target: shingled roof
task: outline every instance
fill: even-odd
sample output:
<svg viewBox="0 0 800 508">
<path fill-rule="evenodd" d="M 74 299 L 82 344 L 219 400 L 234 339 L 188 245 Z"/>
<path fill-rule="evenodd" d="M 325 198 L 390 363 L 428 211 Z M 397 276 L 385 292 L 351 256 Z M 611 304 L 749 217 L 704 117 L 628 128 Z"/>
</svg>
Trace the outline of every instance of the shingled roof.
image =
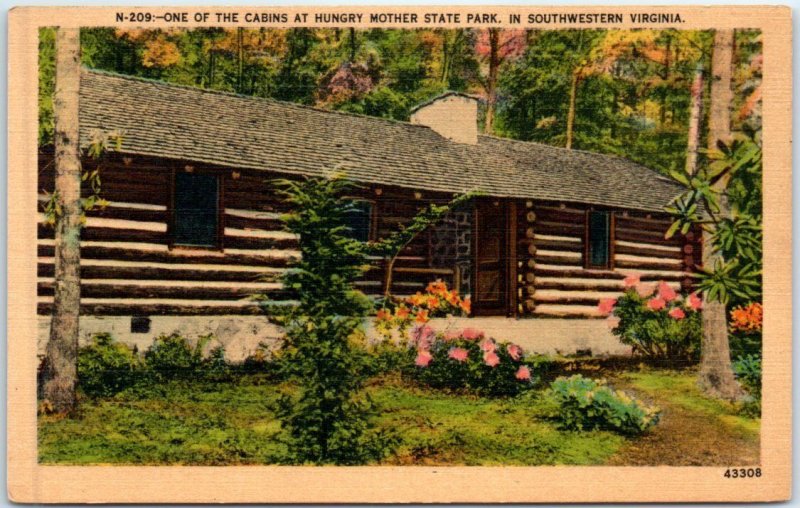
<svg viewBox="0 0 800 508">
<path fill-rule="evenodd" d="M 341 170 L 354 181 L 453 193 L 479 190 L 491 196 L 566 201 L 654 211 L 660 211 L 681 189 L 674 183 L 643 166 L 618 157 L 481 135 L 476 146 L 448 141 L 426 126 L 319 109 L 285 102 L 205 90 L 85 69 L 81 81 L 80 112 L 81 137 L 85 144 L 94 129 L 124 131 L 121 152 L 203 162 L 221 166 L 314 176 Z"/>
</svg>

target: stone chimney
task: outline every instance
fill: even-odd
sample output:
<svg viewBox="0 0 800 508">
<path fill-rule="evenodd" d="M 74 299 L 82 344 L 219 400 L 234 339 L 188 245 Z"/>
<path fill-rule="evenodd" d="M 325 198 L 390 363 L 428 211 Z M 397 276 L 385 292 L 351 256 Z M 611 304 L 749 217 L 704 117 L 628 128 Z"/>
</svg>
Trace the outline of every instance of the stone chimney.
<svg viewBox="0 0 800 508">
<path fill-rule="evenodd" d="M 411 112 L 410 123 L 427 126 L 442 136 L 457 143 L 477 145 L 478 140 L 477 109 L 478 99 L 472 96 L 455 92 L 447 92 L 425 103 L 416 106 Z"/>
</svg>

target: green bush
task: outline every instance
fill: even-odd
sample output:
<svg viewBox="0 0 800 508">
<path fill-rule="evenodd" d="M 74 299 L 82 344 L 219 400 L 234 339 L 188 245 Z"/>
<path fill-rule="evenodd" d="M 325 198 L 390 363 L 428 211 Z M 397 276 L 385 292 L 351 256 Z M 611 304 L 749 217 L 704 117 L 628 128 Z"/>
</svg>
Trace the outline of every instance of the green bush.
<svg viewBox="0 0 800 508">
<path fill-rule="evenodd" d="M 652 294 L 640 284 L 637 288 L 630 288 L 614 302 L 609 302 L 616 324 L 611 330 L 623 343 L 632 346 L 634 354 L 638 354 L 653 360 L 667 363 L 674 366 L 694 362 L 699 358 L 700 342 L 702 335 L 702 326 L 698 300 L 694 296 L 682 297 L 662 282 L 658 286 L 658 293 Z"/>
<path fill-rule="evenodd" d="M 659 417 L 659 409 L 653 406 L 648 406 L 623 392 L 613 390 L 601 380 L 597 381 L 578 375 L 574 375 L 568 378 L 560 377 L 551 384 L 548 397 L 556 403 L 559 409 L 558 417 L 563 428 L 570 430 L 592 430 L 599 429 L 610 430 L 623 434 L 633 435 L 642 433 L 658 423 Z"/>
<path fill-rule="evenodd" d="M 414 367 L 407 367 L 406 371 L 417 381 L 433 388 L 452 390 L 467 390 L 483 396 L 513 396 L 533 386 L 534 382 L 532 363 L 525 360 L 522 350 L 519 346 L 506 342 L 497 342 L 493 339 L 484 337 L 484 333 L 470 328 L 458 333 L 437 334 L 429 325 L 414 328 L 411 334 L 414 348 L 410 349 L 408 365 L 413 361 Z"/>
<path fill-rule="evenodd" d="M 195 377 L 203 365 L 203 348 L 211 338 L 210 336 L 202 336 L 193 347 L 185 337 L 175 333 L 158 336 L 144 354 L 145 365 L 149 373 L 157 380 L 184 379 Z"/>
<path fill-rule="evenodd" d="M 749 397 L 744 401 L 743 412 L 746 414 L 755 416 L 760 415 L 761 409 L 762 362 L 760 356 L 752 355 L 747 355 L 739 358 L 733 363 L 733 369 L 738 381 L 748 393 Z"/>
<path fill-rule="evenodd" d="M 141 364 L 136 355 L 125 345 L 114 341 L 113 337 L 107 333 L 93 335 L 91 344 L 80 348 L 78 354 L 78 385 L 83 393 L 91 397 L 106 397 L 111 396 L 133 385 L 139 377 Z"/>
</svg>

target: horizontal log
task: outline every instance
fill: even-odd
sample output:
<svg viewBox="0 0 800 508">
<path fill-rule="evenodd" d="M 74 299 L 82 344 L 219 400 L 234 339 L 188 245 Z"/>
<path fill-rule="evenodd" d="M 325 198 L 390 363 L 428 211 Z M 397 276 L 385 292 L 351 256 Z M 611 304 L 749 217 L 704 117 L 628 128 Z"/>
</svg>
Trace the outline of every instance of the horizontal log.
<svg viewBox="0 0 800 508">
<path fill-rule="evenodd" d="M 278 218 L 263 218 L 247 217 L 226 213 L 224 219 L 226 227 L 241 229 L 266 230 L 280 231 L 284 230 L 284 223 Z"/>
<path fill-rule="evenodd" d="M 156 244 L 166 244 L 168 239 L 165 231 L 156 231 L 140 229 L 126 229 L 86 226 L 81 231 L 81 241 L 88 241 L 115 242 L 140 242 Z M 38 238 L 43 239 L 50 239 L 54 238 L 54 228 L 50 225 L 40 223 L 38 226 Z M 141 224 L 154 224 L 152 223 L 138 223 Z"/>
<path fill-rule="evenodd" d="M 536 233 L 539 234 L 562 235 L 566 236 L 583 237 L 585 230 L 583 223 L 570 223 L 564 222 L 542 221 L 537 220 L 535 223 Z"/>
<path fill-rule="evenodd" d="M 582 319 L 585 318 L 606 318 L 598 310 L 596 305 L 591 306 L 587 305 L 569 305 L 547 304 L 536 305 L 535 310 L 530 314 L 536 317 L 547 317 L 570 318 Z"/>
<path fill-rule="evenodd" d="M 535 283 L 536 289 L 565 290 L 622 291 L 624 287 L 622 279 L 611 279 L 567 277 L 547 277 L 539 275 L 536 279 Z"/>
<path fill-rule="evenodd" d="M 676 246 L 667 246 L 643 243 L 639 243 L 620 241 L 616 241 L 614 249 L 616 254 L 629 254 L 639 256 L 665 257 L 678 259 L 682 257 L 680 248 Z"/>
<path fill-rule="evenodd" d="M 164 298 L 168 299 L 172 298 L 208 300 L 238 300 L 258 294 L 267 294 L 277 299 L 286 297 L 286 293 L 280 284 L 274 283 L 216 282 L 206 281 L 162 281 L 142 280 L 134 281 L 119 279 L 87 279 L 81 281 L 81 296 L 88 298 L 129 298 L 143 299 Z M 53 279 L 41 279 L 38 283 L 38 296 L 52 296 L 54 285 Z"/>
<path fill-rule="evenodd" d="M 618 226 L 615 231 L 615 239 L 629 242 L 640 243 L 649 243 L 657 245 L 662 245 L 681 246 L 684 242 L 679 236 L 675 236 L 669 239 L 665 239 L 663 233 L 653 232 L 648 232 L 640 230 L 635 230 Z"/>
<path fill-rule="evenodd" d="M 538 249 L 535 255 L 535 259 L 537 263 L 564 265 L 573 265 L 580 266 L 582 263 L 582 254 L 573 252 L 557 251 Z"/>
<path fill-rule="evenodd" d="M 576 252 L 583 253 L 583 244 L 578 242 L 569 241 L 551 240 L 536 236 L 534 239 L 534 244 L 537 249 L 543 249 L 557 251 Z"/>
<path fill-rule="evenodd" d="M 81 298 L 81 315 L 143 315 L 147 316 L 160 315 L 262 315 L 265 313 L 256 301 L 221 301 L 173 299 L 148 300 L 134 299 L 97 299 Z M 40 297 L 37 306 L 37 312 L 41 315 L 47 315 L 52 313 L 52 297 Z"/>
<path fill-rule="evenodd" d="M 200 249 L 175 249 L 169 250 L 166 245 L 160 245 L 144 243 L 120 242 L 105 242 L 81 241 L 81 257 L 88 259 L 113 259 L 137 261 L 150 261 L 170 263 L 206 264 L 211 263 L 223 263 L 273 267 L 285 267 L 300 256 L 297 251 L 281 250 L 273 250 L 251 251 L 227 249 L 223 252 Z M 54 250 L 52 240 L 40 240 L 37 250 L 39 257 L 54 257 Z"/>
<path fill-rule="evenodd" d="M 154 262 L 107 260 L 82 259 L 80 274 L 82 279 L 132 279 L 204 281 L 277 282 L 286 271 L 282 269 L 250 266 L 215 264 L 202 265 L 158 263 Z M 41 277 L 52 277 L 54 273 L 53 257 L 43 257 L 38 260 L 37 274 Z"/>
<path fill-rule="evenodd" d="M 616 298 L 624 294 L 620 291 L 608 291 L 604 292 L 596 291 L 586 291 L 540 290 L 538 288 L 533 298 L 537 305 L 544 304 L 597 306 L 601 298 Z"/>
<path fill-rule="evenodd" d="M 272 249 L 295 249 L 299 246 L 297 238 L 279 237 L 258 237 L 236 236 L 228 235 L 226 229 L 226 234 L 224 238 L 224 243 L 225 249 L 231 248 L 236 249 L 253 249 L 257 250 Z"/>
</svg>

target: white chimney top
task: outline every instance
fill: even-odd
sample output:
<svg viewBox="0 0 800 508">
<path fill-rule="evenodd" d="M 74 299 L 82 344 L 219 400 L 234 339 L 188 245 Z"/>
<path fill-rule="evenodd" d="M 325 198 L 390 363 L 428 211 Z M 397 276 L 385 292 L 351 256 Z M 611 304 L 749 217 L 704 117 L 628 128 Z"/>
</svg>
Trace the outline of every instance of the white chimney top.
<svg viewBox="0 0 800 508">
<path fill-rule="evenodd" d="M 478 140 L 477 109 L 478 99 L 472 96 L 456 92 L 447 92 L 435 98 L 412 109 L 410 123 L 427 126 L 442 136 L 457 143 L 477 145 Z"/>
</svg>

